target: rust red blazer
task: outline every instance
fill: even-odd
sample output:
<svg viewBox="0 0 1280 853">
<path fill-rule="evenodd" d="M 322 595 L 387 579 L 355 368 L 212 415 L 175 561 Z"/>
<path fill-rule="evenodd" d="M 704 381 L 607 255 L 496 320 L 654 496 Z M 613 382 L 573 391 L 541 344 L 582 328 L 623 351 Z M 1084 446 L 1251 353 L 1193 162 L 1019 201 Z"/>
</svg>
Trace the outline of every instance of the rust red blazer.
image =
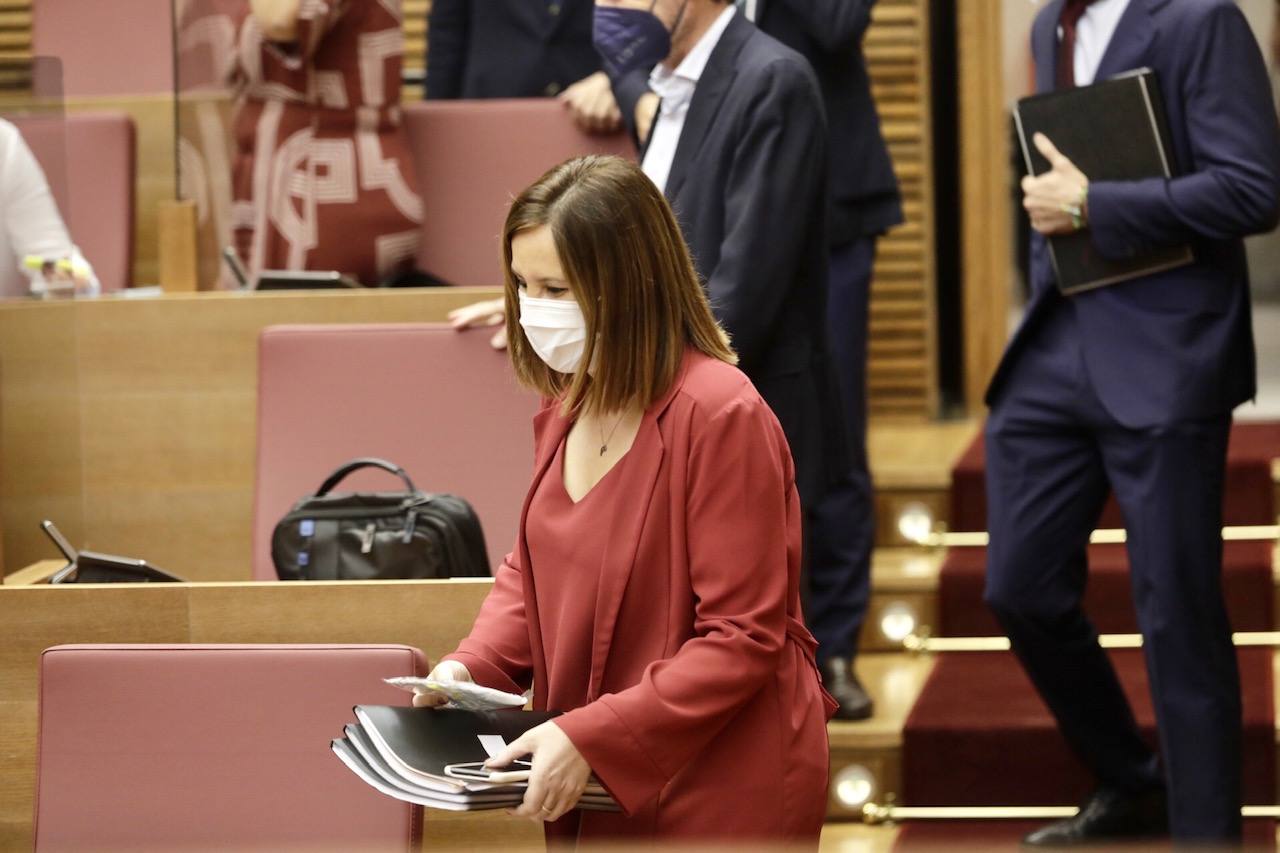
<svg viewBox="0 0 1280 853">
<path fill-rule="evenodd" d="M 542 629 L 537 620 L 536 595 L 522 524 L 514 552 L 506 558 L 470 634 L 451 658 L 463 662 L 479 684 L 521 693 L 532 680 L 535 707 L 567 711 L 557 721 L 626 814 L 581 813 L 580 840 L 620 837 L 764 838 L 816 841 L 825 815 L 828 766 L 827 720 L 833 708 L 813 664 L 814 641 L 801 622 L 799 590 L 801 514 L 789 449 L 775 416 L 743 374 L 732 366 L 690 351 L 672 388 L 646 412 L 621 475 L 619 508 L 600 577 L 591 649 L 561 651 L 590 656 L 589 704 L 569 709 L 548 693 Z M 571 424 L 553 403 L 535 417 L 536 451 L 532 495 L 542 477 L 561 475 L 549 465 Z"/>
</svg>

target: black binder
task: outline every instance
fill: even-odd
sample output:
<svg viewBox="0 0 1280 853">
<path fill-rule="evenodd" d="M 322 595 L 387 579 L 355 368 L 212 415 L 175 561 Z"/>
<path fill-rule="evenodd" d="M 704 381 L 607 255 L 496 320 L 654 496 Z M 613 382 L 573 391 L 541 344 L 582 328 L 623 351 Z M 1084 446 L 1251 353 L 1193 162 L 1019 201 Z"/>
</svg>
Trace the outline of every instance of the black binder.
<svg viewBox="0 0 1280 853">
<path fill-rule="evenodd" d="M 1176 173 L 1161 95 L 1154 70 L 1142 68 L 1087 86 L 1036 95 L 1018 100 L 1013 116 L 1025 167 L 1032 176 L 1048 171 L 1050 166 L 1031 141 L 1036 133 L 1042 133 L 1092 181 L 1129 181 L 1155 177 L 1171 178 Z M 1047 238 L 1059 288 L 1063 293 L 1072 294 L 1178 267 L 1194 261 L 1188 246 L 1157 249 L 1130 259 L 1116 261 L 1103 258 L 1093 246 L 1088 230 Z"/>
<path fill-rule="evenodd" d="M 344 737 L 332 740 L 331 749 L 347 768 L 376 790 L 393 798 L 439 810 L 466 811 L 516 807 L 522 802 L 528 781 L 498 783 L 456 774 L 458 765 L 481 764 L 488 756 L 480 736 L 499 736 L 505 744 L 512 742 L 529 729 L 555 717 L 555 712 L 517 711 L 471 711 L 456 709 L 416 709 L 403 707 L 359 705 L 354 708 L 357 722 L 344 728 Z M 591 778 L 577 808 L 592 810 L 617 811 L 617 805 L 597 779 Z"/>
</svg>

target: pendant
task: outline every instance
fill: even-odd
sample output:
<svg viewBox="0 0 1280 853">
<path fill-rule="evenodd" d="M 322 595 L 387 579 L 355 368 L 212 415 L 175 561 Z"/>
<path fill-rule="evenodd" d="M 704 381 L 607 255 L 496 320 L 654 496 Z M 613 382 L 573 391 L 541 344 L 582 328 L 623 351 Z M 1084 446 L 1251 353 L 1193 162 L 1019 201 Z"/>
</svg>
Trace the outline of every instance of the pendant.
<svg viewBox="0 0 1280 853">
<path fill-rule="evenodd" d="M 607 445 L 601 445 L 599 453 L 601 457 L 602 456 L 606 453 L 607 449 Z"/>
</svg>

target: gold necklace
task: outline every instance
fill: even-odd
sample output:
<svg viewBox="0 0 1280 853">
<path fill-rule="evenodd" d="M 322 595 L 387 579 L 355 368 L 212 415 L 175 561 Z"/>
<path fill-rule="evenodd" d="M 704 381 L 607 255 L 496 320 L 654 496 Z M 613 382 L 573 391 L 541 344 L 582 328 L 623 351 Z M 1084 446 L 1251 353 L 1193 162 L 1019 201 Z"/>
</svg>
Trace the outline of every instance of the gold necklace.
<svg viewBox="0 0 1280 853">
<path fill-rule="evenodd" d="M 614 426 L 606 438 L 602 427 L 600 431 L 601 435 L 601 443 L 599 453 L 600 456 L 604 456 L 608 449 L 608 444 L 619 427 L 621 422 L 626 416 L 625 410 L 619 417 Z"/>
</svg>

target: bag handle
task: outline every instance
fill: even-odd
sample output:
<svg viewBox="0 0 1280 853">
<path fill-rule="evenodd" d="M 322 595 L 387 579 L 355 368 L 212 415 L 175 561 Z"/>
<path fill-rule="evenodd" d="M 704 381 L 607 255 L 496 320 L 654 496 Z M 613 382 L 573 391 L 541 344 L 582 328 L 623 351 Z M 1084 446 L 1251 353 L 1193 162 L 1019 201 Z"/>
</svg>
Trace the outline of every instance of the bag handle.
<svg viewBox="0 0 1280 853">
<path fill-rule="evenodd" d="M 395 475 L 399 477 L 407 487 L 409 492 L 418 492 L 416 487 L 405 470 L 401 467 L 383 459 L 371 457 L 365 457 L 352 460 L 333 472 L 324 482 L 314 497 L 321 497 L 327 494 L 344 479 L 355 471 L 370 467 L 376 467 Z"/>
</svg>

